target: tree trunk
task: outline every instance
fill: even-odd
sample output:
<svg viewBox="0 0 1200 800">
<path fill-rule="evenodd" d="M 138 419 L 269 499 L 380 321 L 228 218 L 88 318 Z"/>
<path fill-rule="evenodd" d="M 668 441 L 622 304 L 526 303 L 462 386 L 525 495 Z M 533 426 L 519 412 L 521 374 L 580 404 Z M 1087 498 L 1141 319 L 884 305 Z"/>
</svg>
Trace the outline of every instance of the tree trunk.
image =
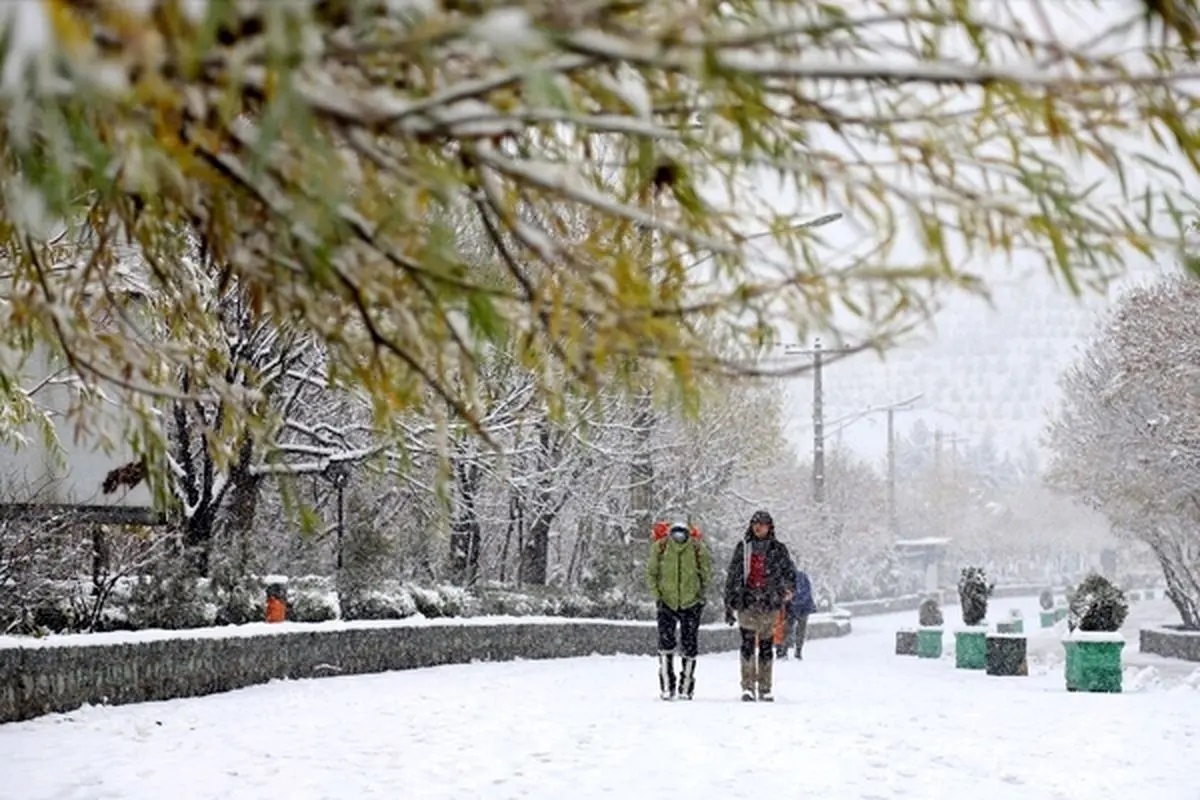
<svg viewBox="0 0 1200 800">
<path fill-rule="evenodd" d="M 554 489 L 550 476 L 557 457 L 554 446 L 551 424 L 544 416 L 539 423 L 539 445 L 537 453 L 535 486 L 531 504 L 533 515 L 532 521 L 520 552 L 520 579 L 523 584 L 546 585 L 548 577 L 550 532 L 558 510 L 554 502 Z"/>
<path fill-rule="evenodd" d="M 1161 566 L 1167 585 L 1166 595 L 1176 607 L 1185 626 L 1200 630 L 1200 576 L 1193 574 L 1191 569 L 1176 548 L 1168 547 L 1163 540 L 1152 544 L 1153 551 Z"/>
<path fill-rule="evenodd" d="M 482 537 L 481 525 L 478 516 L 476 501 L 483 470 L 476 464 L 466 464 L 463 459 L 456 459 L 454 466 L 455 480 L 458 500 L 452 512 L 450 544 L 450 562 L 452 573 L 460 584 L 466 586 L 474 584 L 478 578 L 479 553 Z"/>
<path fill-rule="evenodd" d="M 543 586 L 547 584 L 548 570 L 549 540 L 553 515 L 537 514 L 529 528 L 529 534 L 525 541 L 521 552 L 520 569 L 520 579 L 523 584 Z"/>
<path fill-rule="evenodd" d="M 92 595 L 98 595 L 102 588 L 109 569 L 110 555 L 110 549 L 106 532 L 102 525 L 93 525 L 91 531 L 92 537 Z"/>
<path fill-rule="evenodd" d="M 642 536 L 648 535 L 653 523 L 654 477 L 654 467 L 650 451 L 650 443 L 654 425 L 654 414 L 650 394 L 644 391 L 637 396 L 633 423 L 635 442 L 633 461 L 630 467 L 631 484 L 630 507 L 633 529 L 629 538 L 633 540 L 640 540 Z"/>
<path fill-rule="evenodd" d="M 578 519 L 575 539 L 572 549 L 566 573 L 566 582 L 569 587 L 578 585 L 583 567 L 587 560 L 592 532 L 592 520 L 587 516 Z"/>
<path fill-rule="evenodd" d="M 499 568 L 499 580 L 502 584 L 507 580 L 509 556 L 513 532 L 519 523 L 519 519 L 521 504 L 519 492 L 515 488 L 510 490 L 509 511 L 509 517 L 501 552 Z"/>
<path fill-rule="evenodd" d="M 252 474 L 251 467 L 254 448 L 252 439 L 245 437 L 239 450 L 239 456 L 229 475 L 229 501 L 221 516 L 221 525 L 225 540 L 232 549 L 236 575 L 245 574 L 250 568 L 252 558 L 250 547 L 262 481 L 261 476 Z"/>
</svg>

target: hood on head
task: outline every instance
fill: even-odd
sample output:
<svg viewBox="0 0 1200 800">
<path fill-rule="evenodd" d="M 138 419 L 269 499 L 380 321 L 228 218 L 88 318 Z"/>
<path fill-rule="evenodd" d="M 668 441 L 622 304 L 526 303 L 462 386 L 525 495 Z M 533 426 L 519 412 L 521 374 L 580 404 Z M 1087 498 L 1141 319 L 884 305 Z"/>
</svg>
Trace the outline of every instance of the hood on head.
<svg viewBox="0 0 1200 800">
<path fill-rule="evenodd" d="M 768 524 L 768 534 L 766 538 L 770 539 L 775 537 L 775 529 L 773 519 L 768 511 L 760 509 L 754 512 L 746 529 L 745 538 L 749 540 L 754 538 L 753 526 L 757 523 L 762 522 Z"/>
</svg>

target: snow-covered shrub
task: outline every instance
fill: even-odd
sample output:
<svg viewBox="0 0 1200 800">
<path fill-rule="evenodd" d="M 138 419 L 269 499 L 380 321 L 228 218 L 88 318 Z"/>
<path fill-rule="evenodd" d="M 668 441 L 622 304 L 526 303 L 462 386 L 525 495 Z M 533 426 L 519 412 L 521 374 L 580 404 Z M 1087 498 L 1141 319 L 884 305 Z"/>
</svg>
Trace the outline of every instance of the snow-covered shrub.
<svg viewBox="0 0 1200 800">
<path fill-rule="evenodd" d="M 994 584 L 989 584 L 986 572 L 982 567 L 974 566 L 963 567 L 958 584 L 958 592 L 964 625 L 977 625 L 983 622 L 987 615 L 988 599 L 994 589 Z"/>
<path fill-rule="evenodd" d="M 940 605 L 937 599 L 931 597 L 922 601 L 918 609 L 918 618 L 919 624 L 923 627 L 935 627 L 944 625 L 944 620 Z"/>
<path fill-rule="evenodd" d="M 1070 606 L 1069 619 L 1069 627 L 1073 630 L 1114 632 L 1120 629 L 1128 614 L 1128 603 L 1123 592 L 1102 575 L 1093 573 L 1086 576 L 1075 589 Z"/>
<path fill-rule="evenodd" d="M 238 580 L 229 582 L 215 580 L 211 585 L 211 591 L 216 610 L 215 621 L 216 625 L 240 624 L 263 621 L 265 614 L 265 605 L 266 599 L 265 588 L 260 580 L 248 576 Z"/>
<path fill-rule="evenodd" d="M 587 618 L 596 616 L 597 604 L 590 598 L 584 595 L 576 594 L 571 594 L 563 598 L 561 605 L 561 612 L 563 616 L 574 618 Z"/>
<path fill-rule="evenodd" d="M 1052 589 L 1048 588 L 1044 588 L 1039 595 L 1039 603 L 1042 609 L 1048 611 L 1052 609 L 1054 605 L 1054 595 Z"/>
<path fill-rule="evenodd" d="M 365 590 L 351 594 L 344 594 L 341 599 L 341 609 L 343 618 L 349 620 L 361 620 L 402 619 L 417 615 L 418 607 L 409 588 L 389 580 L 376 589 Z"/>
<path fill-rule="evenodd" d="M 330 579 L 319 576 L 304 576 L 288 581 L 288 620 L 300 622 L 320 622 L 339 618 L 341 614 L 340 605 Z"/>
<path fill-rule="evenodd" d="M 436 588 L 441 599 L 441 606 L 444 616 L 453 617 L 474 616 L 478 614 L 481 605 L 477 597 L 461 586 L 447 585 L 441 585 Z"/>
<path fill-rule="evenodd" d="M 508 590 L 489 590 L 481 595 L 481 614 L 488 616 L 530 616 L 535 614 L 534 604 L 529 597 Z"/>
<path fill-rule="evenodd" d="M 631 598 L 629 594 L 619 589 L 612 589 L 603 593 L 598 601 L 599 617 L 611 619 L 653 619 L 655 615 L 654 604 L 644 599 L 640 595 L 635 599 Z"/>
<path fill-rule="evenodd" d="M 164 559 L 156 565 L 150 574 L 138 577 L 131 588 L 127 613 L 128 622 L 135 629 L 155 628 L 173 630 L 208 626 L 215 622 L 216 608 L 207 593 L 202 591 L 199 581 L 187 573 L 184 563 L 177 559 Z"/>
<path fill-rule="evenodd" d="M 438 618 L 447 616 L 444 609 L 443 599 L 437 589 L 427 587 L 411 586 L 410 592 L 419 613 L 428 618 Z"/>
</svg>

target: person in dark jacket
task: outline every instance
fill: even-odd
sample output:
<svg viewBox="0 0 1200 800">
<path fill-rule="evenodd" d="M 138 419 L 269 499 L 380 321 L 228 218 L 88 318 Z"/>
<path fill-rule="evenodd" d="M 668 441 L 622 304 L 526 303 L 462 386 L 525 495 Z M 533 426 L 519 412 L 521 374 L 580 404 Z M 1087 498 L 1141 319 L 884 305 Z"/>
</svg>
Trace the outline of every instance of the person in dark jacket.
<svg viewBox="0 0 1200 800">
<path fill-rule="evenodd" d="M 724 598 L 727 624 L 738 622 L 741 634 L 741 687 L 743 701 L 772 701 L 773 631 L 776 616 L 792 598 L 795 582 L 795 570 L 787 547 L 776 538 L 773 519 L 768 512 L 761 510 L 754 513 L 743 539 L 735 548 L 728 570 Z"/>
<path fill-rule="evenodd" d="M 776 626 L 774 640 L 777 659 L 787 659 L 789 649 L 794 644 L 795 658 L 801 661 L 803 647 L 806 635 L 808 617 L 817 610 L 810 581 L 806 573 L 796 568 L 793 561 L 796 579 L 793 595 L 785 610 L 780 613 Z"/>
</svg>

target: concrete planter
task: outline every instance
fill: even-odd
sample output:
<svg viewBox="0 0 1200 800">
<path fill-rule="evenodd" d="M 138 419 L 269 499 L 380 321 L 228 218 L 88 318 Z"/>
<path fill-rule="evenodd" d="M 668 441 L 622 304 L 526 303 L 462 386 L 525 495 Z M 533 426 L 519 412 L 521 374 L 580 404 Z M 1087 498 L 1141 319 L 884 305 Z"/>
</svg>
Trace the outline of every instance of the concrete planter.
<svg viewBox="0 0 1200 800">
<path fill-rule="evenodd" d="M 943 648 L 943 628 L 936 626 L 917 628 L 917 654 L 918 658 L 937 659 L 941 657 Z"/>
<path fill-rule="evenodd" d="M 895 655 L 916 656 L 918 652 L 917 633 L 915 630 L 902 630 L 896 632 L 895 639 Z"/>
<path fill-rule="evenodd" d="M 1065 673 L 1066 688 L 1071 691 L 1118 693 L 1122 692 L 1122 650 L 1126 642 L 1119 632 L 1104 632 L 1076 631 L 1062 640 L 1066 656 Z"/>
<path fill-rule="evenodd" d="M 990 633 L 986 639 L 986 671 L 989 676 L 1028 676 L 1027 655 L 1027 641 L 1024 635 L 1019 633 Z"/>
<path fill-rule="evenodd" d="M 1180 625 L 1163 625 L 1141 629 L 1139 633 L 1139 651 L 1145 653 L 1150 653 L 1166 657 L 1196 662 L 1200 662 L 1200 630 L 1187 629 Z"/>
<path fill-rule="evenodd" d="M 987 629 L 984 625 L 968 627 L 955 632 L 955 660 L 957 668 L 962 669 L 982 670 L 986 668 L 987 662 Z"/>
</svg>

